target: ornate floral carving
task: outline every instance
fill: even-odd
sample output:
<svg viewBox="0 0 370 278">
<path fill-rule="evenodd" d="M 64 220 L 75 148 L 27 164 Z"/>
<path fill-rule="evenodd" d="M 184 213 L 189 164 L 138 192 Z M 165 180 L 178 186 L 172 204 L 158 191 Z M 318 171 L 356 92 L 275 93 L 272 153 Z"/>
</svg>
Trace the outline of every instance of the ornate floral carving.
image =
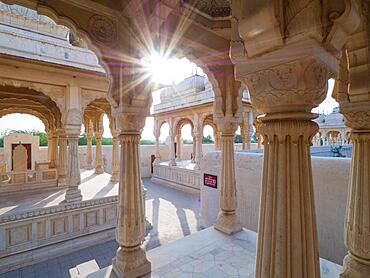
<svg viewBox="0 0 370 278">
<path fill-rule="evenodd" d="M 370 112 L 369 110 L 367 111 L 359 111 L 343 112 L 345 118 L 345 122 L 346 126 L 348 126 L 354 129 L 362 130 L 367 129 L 365 130 L 370 130 Z"/>
<path fill-rule="evenodd" d="M 308 112 L 324 100 L 327 92 L 327 81 L 329 73 L 326 67 L 321 63 L 313 59 L 304 60 L 277 66 L 248 75 L 243 81 L 249 85 L 251 98 L 255 107 L 260 111 L 266 113 L 289 111 L 302 111 L 302 109 Z"/>
<path fill-rule="evenodd" d="M 144 127 L 145 123 L 146 115 L 135 113 L 129 114 L 131 113 L 116 113 L 118 114 L 114 115 L 116 122 L 117 126 L 117 130 L 121 133 L 119 134 L 125 134 L 129 133 L 136 134 L 141 133 L 141 131 Z"/>
<path fill-rule="evenodd" d="M 106 17 L 99 15 L 94 15 L 89 18 L 88 26 L 89 32 L 97 42 L 104 44 L 110 44 L 114 43 L 117 39 L 117 29 L 115 23 Z"/>
</svg>

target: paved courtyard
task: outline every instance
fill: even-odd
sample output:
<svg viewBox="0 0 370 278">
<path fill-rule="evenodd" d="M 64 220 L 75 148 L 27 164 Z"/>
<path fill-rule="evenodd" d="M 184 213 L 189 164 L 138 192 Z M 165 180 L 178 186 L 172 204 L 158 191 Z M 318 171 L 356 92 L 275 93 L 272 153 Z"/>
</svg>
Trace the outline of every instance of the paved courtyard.
<svg viewBox="0 0 370 278">
<path fill-rule="evenodd" d="M 194 195 L 153 183 L 149 179 L 144 179 L 143 182 L 148 191 L 146 205 L 146 212 L 148 219 L 152 224 L 153 228 L 148 236 L 146 243 L 147 251 L 164 244 L 174 241 L 199 230 L 199 197 Z M 84 262 L 95 260 L 101 269 L 110 265 L 118 246 L 114 239 L 107 242 L 83 249 L 79 251 L 30 266 L 16 270 L 0 275 L 0 278 L 23 277 L 35 277 L 39 278 L 46 277 L 50 278 L 69 277 L 69 270 Z M 117 189 L 109 187 L 108 194 L 112 194 Z M 104 191 L 104 196 L 108 193 Z"/>
</svg>

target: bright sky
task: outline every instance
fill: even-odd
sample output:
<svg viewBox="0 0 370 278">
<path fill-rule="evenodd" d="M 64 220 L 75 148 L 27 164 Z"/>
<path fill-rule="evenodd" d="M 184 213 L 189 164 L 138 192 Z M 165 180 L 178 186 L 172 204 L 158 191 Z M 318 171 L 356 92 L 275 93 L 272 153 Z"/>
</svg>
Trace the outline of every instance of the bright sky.
<svg viewBox="0 0 370 278">
<path fill-rule="evenodd" d="M 196 73 L 203 74 L 202 70 L 185 58 L 181 59 L 171 59 L 164 61 L 155 55 L 151 59 L 152 63 L 156 65 L 149 68 L 153 73 L 152 81 L 168 85 L 181 82 L 184 79 Z M 45 131 L 45 128 L 42 122 L 36 117 L 25 114 L 11 114 L 0 118 L 0 133 L 10 129 L 19 130 L 32 130 Z M 312 111 L 318 113 L 318 112 L 327 114 L 331 112 L 333 108 L 338 106 L 338 104 L 331 96 L 334 84 L 334 80 L 332 78 L 329 82 L 329 87 L 326 100 L 317 108 Z M 154 140 L 153 130 L 154 122 L 152 117 L 147 117 L 144 129 L 142 133 L 142 139 L 150 140 Z M 182 139 L 192 140 L 190 125 L 185 125 L 182 130 Z M 164 142 L 169 134 L 169 129 L 168 124 L 164 124 L 161 129 L 161 134 L 160 141 Z M 103 120 L 104 128 L 104 137 L 110 137 L 112 136 L 109 129 L 109 121 L 106 115 Z M 213 139 L 213 129 L 209 126 L 205 126 L 204 131 L 204 136 L 210 135 Z M 158 91 L 153 93 L 153 105 L 160 103 L 159 93 Z M 153 107 L 151 109 L 152 112 Z"/>
</svg>

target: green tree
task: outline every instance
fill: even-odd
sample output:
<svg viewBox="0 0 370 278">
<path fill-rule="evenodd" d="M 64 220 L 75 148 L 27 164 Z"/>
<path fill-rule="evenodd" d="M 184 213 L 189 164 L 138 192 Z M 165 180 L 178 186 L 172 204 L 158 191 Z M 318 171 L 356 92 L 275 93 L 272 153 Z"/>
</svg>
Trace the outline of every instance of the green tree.
<svg viewBox="0 0 370 278">
<path fill-rule="evenodd" d="M 242 138 L 240 134 L 236 134 L 234 140 L 235 143 L 242 143 Z"/>
<path fill-rule="evenodd" d="M 140 145 L 154 145 L 155 143 L 155 142 L 151 140 L 141 139 L 140 141 Z"/>
<path fill-rule="evenodd" d="M 209 135 L 205 136 L 207 137 L 203 137 L 203 144 L 212 144 L 215 142 L 211 139 L 213 138 Z"/>
</svg>

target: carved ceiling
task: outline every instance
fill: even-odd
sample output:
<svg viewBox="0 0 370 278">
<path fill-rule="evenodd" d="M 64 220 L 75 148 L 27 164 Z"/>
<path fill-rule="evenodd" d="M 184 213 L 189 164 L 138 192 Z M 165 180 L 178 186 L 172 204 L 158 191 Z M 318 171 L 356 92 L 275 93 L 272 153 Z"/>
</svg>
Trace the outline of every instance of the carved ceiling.
<svg viewBox="0 0 370 278">
<path fill-rule="evenodd" d="M 226 17 L 230 16 L 231 12 L 231 9 L 229 1 L 225 0 L 184 0 L 184 2 L 194 7 L 198 10 L 212 17 Z"/>
</svg>

